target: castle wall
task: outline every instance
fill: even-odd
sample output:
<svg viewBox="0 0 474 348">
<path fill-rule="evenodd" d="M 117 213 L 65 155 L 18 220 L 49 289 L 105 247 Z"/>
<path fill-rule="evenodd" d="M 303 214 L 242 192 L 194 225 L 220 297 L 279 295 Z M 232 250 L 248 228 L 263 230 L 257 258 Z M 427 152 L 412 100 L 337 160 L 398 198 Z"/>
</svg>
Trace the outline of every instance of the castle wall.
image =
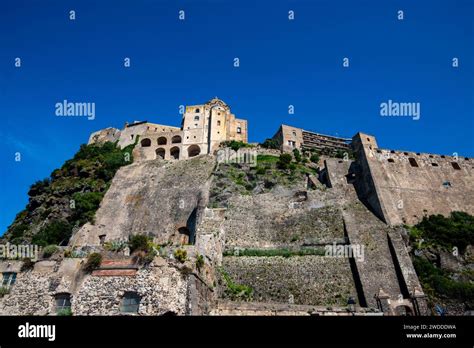
<svg viewBox="0 0 474 348">
<path fill-rule="evenodd" d="M 373 137 L 359 133 L 354 138 L 355 147 L 358 157 L 358 162 L 361 167 L 362 176 L 360 185 L 362 197 L 365 197 L 376 214 L 390 225 L 405 224 L 416 224 L 424 215 L 439 214 L 448 215 L 453 211 L 464 211 L 474 215 L 474 177 L 473 172 L 474 160 L 468 158 L 416 153 L 379 149 Z"/>
</svg>

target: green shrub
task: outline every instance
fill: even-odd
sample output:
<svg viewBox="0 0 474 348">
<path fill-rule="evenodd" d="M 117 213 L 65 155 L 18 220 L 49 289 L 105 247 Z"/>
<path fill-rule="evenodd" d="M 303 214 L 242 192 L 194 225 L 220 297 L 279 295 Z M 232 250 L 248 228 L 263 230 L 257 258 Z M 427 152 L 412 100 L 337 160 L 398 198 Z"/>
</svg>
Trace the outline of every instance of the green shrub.
<svg viewBox="0 0 474 348">
<path fill-rule="evenodd" d="M 128 244 L 124 241 L 107 241 L 109 242 L 105 242 L 104 247 L 106 250 L 114 252 L 119 252 L 123 250 L 124 250 L 127 245 Z"/>
<path fill-rule="evenodd" d="M 205 262 L 204 263 L 204 259 L 203 255 L 197 255 L 196 262 L 196 267 L 199 271 L 203 267 Z"/>
<path fill-rule="evenodd" d="M 145 252 L 149 251 L 150 247 L 150 242 L 151 242 L 149 237 L 143 234 L 138 234 L 136 235 L 132 235 L 130 238 L 129 242 L 130 250 L 131 252 L 140 251 L 145 251 Z"/>
<path fill-rule="evenodd" d="M 34 265 L 34 262 L 29 258 L 24 258 L 23 261 L 20 271 L 23 272 L 33 269 Z"/>
<path fill-rule="evenodd" d="M 72 312 L 71 308 L 65 308 L 57 311 L 57 316 L 72 316 Z"/>
<path fill-rule="evenodd" d="M 294 158 L 295 156 L 295 161 L 298 163 L 302 161 L 302 157 L 300 151 L 298 149 L 294 149 L 293 152 Z"/>
<path fill-rule="evenodd" d="M 474 245 L 474 216 L 468 214 L 463 212 L 452 212 L 449 218 L 441 215 L 432 215 L 428 217 L 424 217 L 421 222 L 412 228 L 410 234 L 412 239 L 423 239 L 427 242 L 450 249 L 453 247 L 457 247 L 460 252 L 463 253 L 468 245 Z"/>
<path fill-rule="evenodd" d="M 179 262 L 184 263 L 186 261 L 187 257 L 187 251 L 183 249 L 178 249 L 174 251 L 174 256 Z"/>
<path fill-rule="evenodd" d="M 235 151 L 238 151 L 240 148 L 253 147 L 253 146 L 247 143 L 245 143 L 241 141 L 232 140 L 230 141 L 224 141 L 222 144 L 222 145 L 230 148 Z"/>
<path fill-rule="evenodd" d="M 9 288 L 4 286 L 0 286 L 0 298 L 10 293 L 10 289 Z"/>
<path fill-rule="evenodd" d="M 269 149 L 279 149 L 279 144 L 277 140 L 273 139 L 267 138 L 264 142 L 260 144 L 261 147 Z"/>
<path fill-rule="evenodd" d="M 66 221 L 60 220 L 56 220 L 58 221 L 53 221 L 41 229 L 37 234 L 33 236 L 32 240 L 32 244 L 35 244 L 44 247 L 48 245 L 58 245 L 62 243 L 66 243 L 69 239 L 72 233 L 73 226 Z"/>
<path fill-rule="evenodd" d="M 286 154 L 281 154 L 277 163 L 278 168 L 283 169 L 288 169 L 289 165 L 290 164 L 292 160 L 292 156 L 290 154 L 284 153 Z"/>
<path fill-rule="evenodd" d="M 237 284 L 231 278 L 223 269 L 220 269 L 223 278 L 226 284 L 227 288 L 227 289 L 226 293 L 230 296 L 232 300 L 251 300 L 253 296 L 253 290 L 250 286 Z"/>
<path fill-rule="evenodd" d="M 318 163 L 320 159 L 320 157 L 317 153 L 313 153 L 310 158 L 310 161 L 314 163 Z"/>
<path fill-rule="evenodd" d="M 262 175 L 266 174 L 266 170 L 268 170 L 264 167 L 256 167 L 256 174 L 261 175 Z"/>
<path fill-rule="evenodd" d="M 93 270 L 98 268 L 100 265 L 102 261 L 102 255 L 99 253 L 91 253 L 88 257 L 86 262 L 84 266 L 84 271 L 88 273 L 92 272 Z"/>
<path fill-rule="evenodd" d="M 44 248 L 43 249 L 43 256 L 44 258 L 48 258 L 58 251 L 59 250 L 57 246 L 55 245 L 49 245 Z"/>
<path fill-rule="evenodd" d="M 95 213 L 99 206 L 104 194 L 101 192 L 85 192 L 81 193 L 76 193 L 72 196 L 75 203 L 75 207 L 73 211 L 73 219 L 81 225 L 87 222 L 93 222 L 94 217 Z"/>
</svg>

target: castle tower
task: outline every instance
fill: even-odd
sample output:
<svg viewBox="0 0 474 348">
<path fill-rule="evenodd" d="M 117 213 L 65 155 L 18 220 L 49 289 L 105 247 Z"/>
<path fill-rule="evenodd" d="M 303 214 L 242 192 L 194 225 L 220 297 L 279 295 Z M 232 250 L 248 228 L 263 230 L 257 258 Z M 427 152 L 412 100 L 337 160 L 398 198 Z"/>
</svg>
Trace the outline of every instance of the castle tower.
<svg viewBox="0 0 474 348">
<path fill-rule="evenodd" d="M 247 120 L 238 119 L 232 114 L 229 106 L 224 102 L 216 97 L 204 104 L 187 106 L 183 117 L 182 126 L 184 138 L 183 143 L 188 149 L 192 147 L 197 151 L 198 146 L 200 153 L 213 153 L 217 148 L 221 142 L 228 140 L 235 140 L 247 142 Z"/>
</svg>

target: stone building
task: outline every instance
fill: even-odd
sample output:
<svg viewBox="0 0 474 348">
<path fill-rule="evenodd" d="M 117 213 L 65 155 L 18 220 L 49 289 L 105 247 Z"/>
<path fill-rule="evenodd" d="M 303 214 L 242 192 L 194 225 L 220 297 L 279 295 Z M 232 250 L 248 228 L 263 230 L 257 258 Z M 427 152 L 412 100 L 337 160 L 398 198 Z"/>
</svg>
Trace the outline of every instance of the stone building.
<svg viewBox="0 0 474 348">
<path fill-rule="evenodd" d="M 285 152 L 291 152 L 295 149 L 302 150 L 308 150 L 315 149 L 322 153 L 328 153 L 338 151 L 348 151 L 350 148 L 350 143 L 351 139 L 325 135 L 282 124 L 279 129 L 273 137 L 273 139 L 277 141 L 280 146 L 280 149 Z"/>
<path fill-rule="evenodd" d="M 204 104 L 187 106 L 183 115 L 181 127 L 166 126 L 145 121 L 130 123 L 126 123 L 123 129 L 108 128 L 91 133 L 88 144 L 107 141 L 118 141 L 118 145 L 122 147 L 132 144 L 138 141 L 139 145 L 135 149 L 135 160 L 151 160 L 159 157 L 165 160 L 190 158 L 202 154 L 213 154 L 221 142 L 233 140 L 247 142 L 248 138 L 247 121 L 235 117 L 226 103 L 216 97 Z"/>
</svg>

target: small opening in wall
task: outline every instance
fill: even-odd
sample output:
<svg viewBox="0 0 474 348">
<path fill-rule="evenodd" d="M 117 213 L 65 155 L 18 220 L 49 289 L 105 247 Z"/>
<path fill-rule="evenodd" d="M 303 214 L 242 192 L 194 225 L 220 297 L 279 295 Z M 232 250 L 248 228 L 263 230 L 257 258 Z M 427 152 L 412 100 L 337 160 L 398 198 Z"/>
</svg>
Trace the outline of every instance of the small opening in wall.
<svg viewBox="0 0 474 348">
<path fill-rule="evenodd" d="M 404 156 L 405 154 L 406 156 L 410 154 L 408 152 L 404 152 Z"/>
<path fill-rule="evenodd" d="M 457 162 L 451 162 L 452 167 L 456 170 L 461 170 L 461 168 Z"/>
<path fill-rule="evenodd" d="M 452 186 L 450 182 L 451 181 L 444 181 L 443 184 L 444 187 L 448 188 Z"/>
<path fill-rule="evenodd" d="M 376 149 L 377 153 L 382 153 L 382 151 L 378 149 L 377 150 Z"/>
<path fill-rule="evenodd" d="M 394 154 L 396 152 L 393 150 L 391 150 L 390 153 Z"/>
<path fill-rule="evenodd" d="M 106 234 L 101 234 L 103 235 L 99 235 L 99 241 L 101 246 L 103 246 L 105 243 Z"/>
<path fill-rule="evenodd" d="M 436 163 L 432 162 L 431 165 L 435 167 L 436 167 L 440 166 Z"/>
<path fill-rule="evenodd" d="M 440 157 L 442 158 L 446 158 L 445 155 L 441 155 Z"/>
<path fill-rule="evenodd" d="M 433 155 L 429 155 L 429 158 L 433 158 Z"/>
<path fill-rule="evenodd" d="M 237 127 L 237 133 L 240 134 L 241 132 L 241 127 Z"/>
<path fill-rule="evenodd" d="M 196 110 L 195 108 L 195 113 L 199 113 L 200 111 L 200 110 L 198 107 Z"/>
<path fill-rule="evenodd" d="M 55 295 L 56 309 L 56 313 L 58 314 L 62 314 L 67 311 L 71 311 L 71 295 L 68 293 L 61 293 Z"/>
<path fill-rule="evenodd" d="M 370 142 L 371 141 L 370 138 L 367 138 L 367 141 Z"/>
<path fill-rule="evenodd" d="M 465 157 L 464 160 L 469 161 L 469 158 L 467 157 Z"/>
<path fill-rule="evenodd" d="M 220 126 L 221 125 L 221 121 L 219 119 L 217 122 L 217 126 Z"/>
<path fill-rule="evenodd" d="M 410 157 L 409 160 L 410 165 L 413 167 L 419 167 L 419 164 L 418 166 L 417 162 L 414 158 Z"/>
<path fill-rule="evenodd" d="M 139 308 L 140 300 L 141 299 L 139 295 L 135 292 L 125 292 L 123 296 L 120 308 L 120 311 L 126 313 L 137 313 Z"/>
<path fill-rule="evenodd" d="M 395 162 L 394 159 L 390 158 L 389 157 L 388 162 L 393 163 Z"/>
<path fill-rule="evenodd" d="M 420 155 L 420 153 L 416 153 L 416 155 Z"/>
<path fill-rule="evenodd" d="M 14 285 L 16 281 L 17 273 L 15 272 L 4 272 L 3 274 L 2 287 L 6 287 L 7 288 Z"/>
</svg>

